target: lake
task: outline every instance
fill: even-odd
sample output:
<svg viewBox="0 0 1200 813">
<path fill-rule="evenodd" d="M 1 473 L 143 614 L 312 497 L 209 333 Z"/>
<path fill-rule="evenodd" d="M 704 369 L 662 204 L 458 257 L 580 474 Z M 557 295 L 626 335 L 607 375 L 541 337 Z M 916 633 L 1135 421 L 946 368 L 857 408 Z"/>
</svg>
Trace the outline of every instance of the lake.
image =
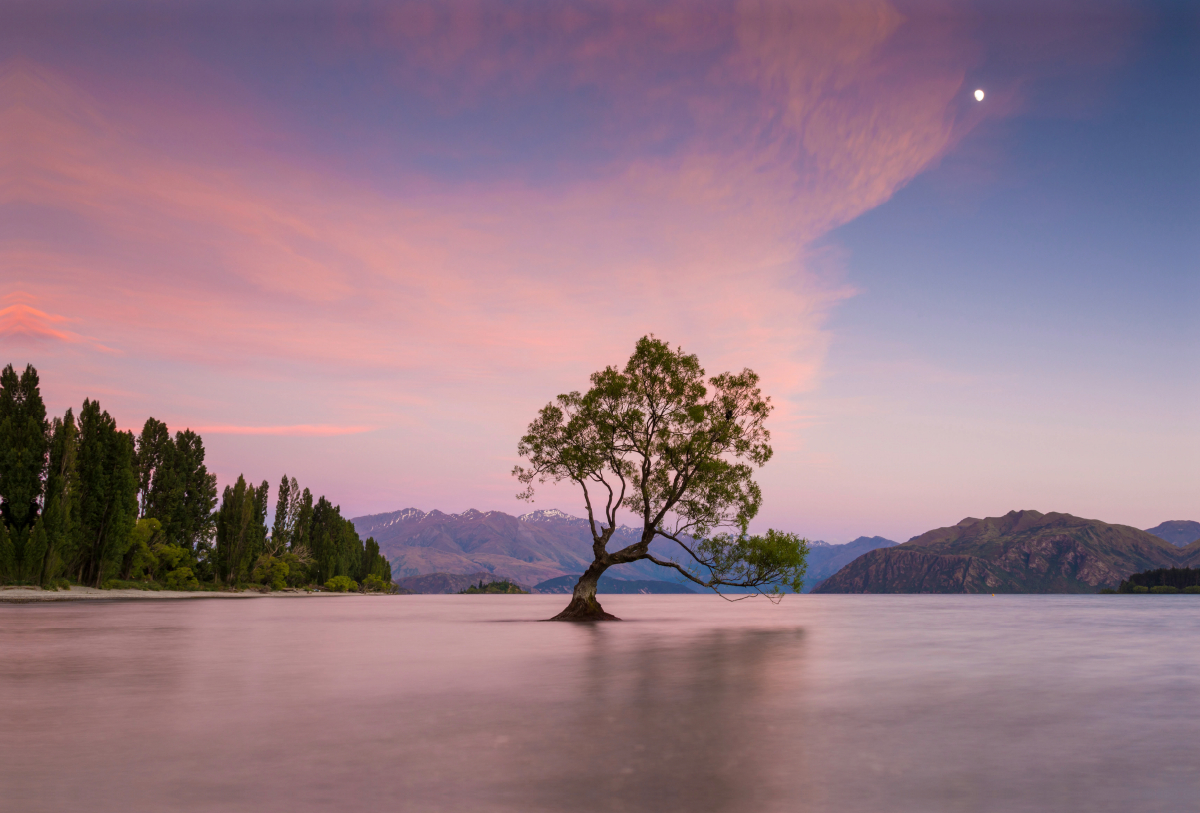
<svg viewBox="0 0 1200 813">
<path fill-rule="evenodd" d="M 7 811 L 713 811 L 822 811 L 885 813 L 947 811 L 1192 811 L 1200 806 L 1200 596 L 789 596 L 777 607 L 761 599 L 730 603 L 712 596 L 606 596 L 603 605 L 627 622 L 587 626 L 535 622 L 561 609 L 568 597 L 481 595 L 142 601 L 0 606 L 0 809 Z"/>
</svg>

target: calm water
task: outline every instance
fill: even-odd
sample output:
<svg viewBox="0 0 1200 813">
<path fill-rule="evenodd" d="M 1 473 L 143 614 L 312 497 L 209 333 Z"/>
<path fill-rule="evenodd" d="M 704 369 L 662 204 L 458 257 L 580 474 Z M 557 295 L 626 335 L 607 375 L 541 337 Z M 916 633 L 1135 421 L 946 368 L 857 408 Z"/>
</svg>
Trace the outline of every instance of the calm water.
<svg viewBox="0 0 1200 813">
<path fill-rule="evenodd" d="M 359 811 L 921 811 L 1195 811 L 1200 803 L 1200 597 L 800 596 L 773 607 L 762 600 L 730 604 L 713 597 L 609 596 L 604 606 L 630 621 L 594 627 L 530 622 L 560 610 L 564 596 L 414 596 L 0 606 L 0 806 L 5 811 Z"/>
</svg>

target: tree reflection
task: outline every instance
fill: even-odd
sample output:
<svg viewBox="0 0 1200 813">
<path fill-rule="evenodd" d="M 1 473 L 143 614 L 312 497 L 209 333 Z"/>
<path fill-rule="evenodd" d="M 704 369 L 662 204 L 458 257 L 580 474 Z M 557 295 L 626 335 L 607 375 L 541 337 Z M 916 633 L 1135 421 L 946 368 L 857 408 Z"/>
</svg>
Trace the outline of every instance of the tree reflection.
<svg viewBox="0 0 1200 813">
<path fill-rule="evenodd" d="M 526 786 L 525 799 L 538 809 L 723 811 L 744 809 L 779 799 L 779 780 L 790 772 L 777 741 L 796 736 L 783 708 L 795 708 L 789 688 L 804 641 L 799 631 L 715 630 L 681 642 L 651 635 L 632 646 L 613 630 L 597 627 L 579 631 L 587 640 L 579 671 L 554 714 L 560 719 L 537 721 L 547 747 L 535 747 L 523 753 L 525 765 L 515 769 L 513 780 Z"/>
</svg>

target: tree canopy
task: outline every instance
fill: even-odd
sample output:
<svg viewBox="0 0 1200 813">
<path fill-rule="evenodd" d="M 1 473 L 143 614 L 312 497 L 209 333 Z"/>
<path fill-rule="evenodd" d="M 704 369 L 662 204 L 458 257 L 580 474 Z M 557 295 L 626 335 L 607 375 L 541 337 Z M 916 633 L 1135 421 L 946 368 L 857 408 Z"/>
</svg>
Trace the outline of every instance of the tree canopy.
<svg viewBox="0 0 1200 813">
<path fill-rule="evenodd" d="M 570 481 L 580 488 L 593 538 L 593 563 L 578 581 L 570 604 L 556 620 L 612 620 L 595 598 L 598 577 L 610 566 L 645 559 L 674 570 L 693 583 L 715 590 L 728 587 L 778 595 L 784 586 L 799 592 L 804 578 L 807 543 L 793 534 L 770 530 L 764 535 L 749 535 L 749 524 L 761 507 L 762 493 L 752 474 L 771 458 L 770 435 L 764 424 L 772 408 L 769 397 L 762 396 L 757 375 L 750 369 L 707 377 L 697 358 L 650 335 L 640 339 L 624 368 L 609 367 L 592 375 L 589 391 L 562 394 L 542 409 L 518 444 L 518 451 L 529 463 L 512 471 L 526 488 L 517 496 L 532 501 L 535 483 Z M 632 512 L 643 529 L 638 541 L 614 552 L 607 549 L 622 511 Z M 652 553 L 651 544 L 660 538 L 673 544 L 674 557 Z"/>
</svg>

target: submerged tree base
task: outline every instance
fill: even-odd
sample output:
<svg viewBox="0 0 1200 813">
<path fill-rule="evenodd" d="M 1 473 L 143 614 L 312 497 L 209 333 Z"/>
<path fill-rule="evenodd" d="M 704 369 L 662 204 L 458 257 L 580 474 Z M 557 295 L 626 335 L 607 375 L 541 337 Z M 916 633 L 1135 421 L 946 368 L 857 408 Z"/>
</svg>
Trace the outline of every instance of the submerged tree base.
<svg viewBox="0 0 1200 813">
<path fill-rule="evenodd" d="M 599 603 L 593 598 L 589 601 L 576 596 L 564 610 L 549 620 L 554 621 L 586 622 L 603 621 L 617 621 L 622 620 L 604 610 Z"/>
</svg>

